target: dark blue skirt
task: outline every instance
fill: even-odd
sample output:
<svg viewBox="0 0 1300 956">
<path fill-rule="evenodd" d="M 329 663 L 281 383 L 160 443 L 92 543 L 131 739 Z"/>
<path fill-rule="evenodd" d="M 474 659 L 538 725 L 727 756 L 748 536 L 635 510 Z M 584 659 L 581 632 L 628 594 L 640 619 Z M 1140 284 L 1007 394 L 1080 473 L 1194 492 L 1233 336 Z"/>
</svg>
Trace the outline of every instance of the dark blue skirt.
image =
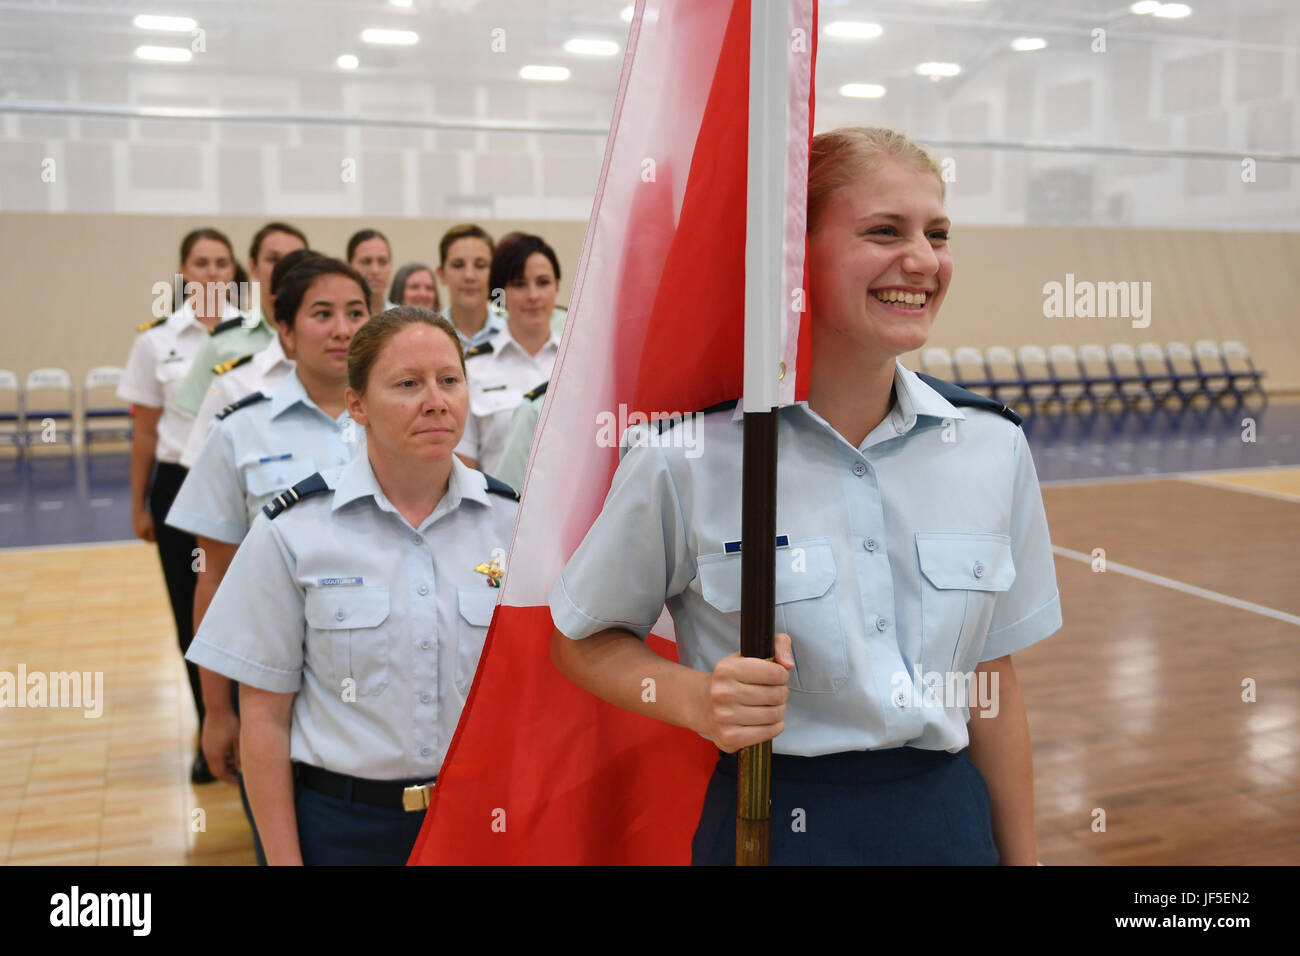
<svg viewBox="0 0 1300 956">
<path fill-rule="evenodd" d="M 904 748 L 849 752 L 813 757 L 773 755 L 770 860 L 773 865 L 999 865 L 1000 859 L 992 834 L 989 792 L 982 776 L 964 750 L 958 753 Z M 737 757 L 722 754 L 712 776 L 692 848 L 692 865 L 734 865 L 737 800 Z"/>
</svg>

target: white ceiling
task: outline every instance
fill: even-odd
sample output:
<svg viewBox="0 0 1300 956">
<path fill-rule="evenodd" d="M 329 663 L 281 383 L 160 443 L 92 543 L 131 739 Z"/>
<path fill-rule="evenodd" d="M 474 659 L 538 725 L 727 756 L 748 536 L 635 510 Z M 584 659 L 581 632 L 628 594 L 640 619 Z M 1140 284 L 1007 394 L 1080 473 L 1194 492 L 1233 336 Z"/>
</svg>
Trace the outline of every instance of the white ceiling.
<svg viewBox="0 0 1300 956">
<path fill-rule="evenodd" d="M 26 162 L 18 153 L 99 139 L 131 142 L 228 143 L 257 141 L 270 151 L 312 147 L 369 148 L 462 156 L 447 194 L 493 192 L 494 176 L 467 168 L 487 154 L 535 155 L 532 207 L 521 192 L 519 211 L 580 218 L 590 197 L 622 60 L 565 54 L 563 41 L 578 36 L 625 41 L 624 0 L 415 0 L 404 10 L 384 0 L 143 0 L 137 3 L 82 0 L 0 1 L 0 163 Z M 1023 171 L 1008 144 L 1049 142 L 1079 147 L 1169 151 L 1193 222 L 1210 218 L 1191 169 L 1199 162 L 1176 154 L 1294 154 L 1300 13 L 1296 0 L 1191 0 L 1192 16 L 1177 20 L 1134 15 L 1121 0 L 820 0 L 820 21 L 867 20 L 882 25 L 881 37 L 865 41 L 819 40 L 817 117 L 819 128 L 861 122 L 893 125 L 952 150 L 955 143 L 984 142 L 989 161 L 990 202 L 972 207 L 988 221 L 1024 221 L 1025 209 L 1005 209 L 1010 180 L 1061 161 L 1049 154 L 1031 154 Z M 31 106 L 202 109 L 287 115 L 395 117 L 421 121 L 520 121 L 545 127 L 587 130 L 586 134 L 384 133 L 275 131 L 188 133 L 177 123 L 38 119 L 12 110 Z M 203 50 L 185 65 L 143 63 L 133 53 L 140 44 L 191 45 L 191 36 L 141 32 L 131 21 L 139 13 L 183 15 L 199 21 Z M 1230 225 L 1300 220 L 1293 169 L 1278 165 L 1286 180 L 1258 215 L 1245 204 Z M 1104 191 L 1155 161 L 1082 153 Z M 371 47 L 358 39 L 369 26 L 414 30 L 421 40 L 411 47 Z M 518 78 L 524 64 L 563 65 L 573 71 L 567 82 L 546 85 Z M 959 63 L 961 75 L 937 83 L 914 73 L 926 59 Z M 882 100 L 849 100 L 836 92 L 844 83 L 876 83 L 888 88 Z M 547 172 L 546 155 L 579 156 L 569 182 Z M 144 209 L 151 203 L 120 187 L 106 202 L 112 209 Z M 1042 37 L 1046 50 L 1014 53 L 1009 42 L 1018 36 Z M 356 71 L 339 70 L 334 59 L 347 52 L 361 59 Z M 221 202 L 218 183 L 205 183 L 194 194 Z M 0 209 L 18 207 L 0 177 Z M 1096 29 L 1106 30 L 1106 52 L 1094 51 Z M 1119 221 L 1153 222 L 1154 209 Z M 265 183 L 259 198 L 271 204 L 277 192 Z"/>
</svg>

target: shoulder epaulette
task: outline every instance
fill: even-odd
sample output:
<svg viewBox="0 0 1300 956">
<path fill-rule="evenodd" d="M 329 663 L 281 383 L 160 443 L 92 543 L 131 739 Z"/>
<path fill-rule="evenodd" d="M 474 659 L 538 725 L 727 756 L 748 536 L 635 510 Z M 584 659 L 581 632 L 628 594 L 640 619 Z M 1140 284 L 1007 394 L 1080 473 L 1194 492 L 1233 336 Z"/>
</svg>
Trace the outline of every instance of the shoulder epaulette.
<svg viewBox="0 0 1300 956">
<path fill-rule="evenodd" d="M 695 414 L 703 415 L 726 411 L 733 412 L 740 399 L 733 399 L 717 403 L 699 411 Z M 683 420 L 683 416 L 675 415 L 654 420 L 650 423 L 661 435 L 666 428 L 674 426 Z"/>
<path fill-rule="evenodd" d="M 141 333 L 161 325 L 167 321 L 167 317 L 163 317 L 148 322 L 142 323 L 136 327 L 137 333 Z"/>
<path fill-rule="evenodd" d="M 221 333 L 241 326 L 244 320 L 242 317 L 237 317 L 219 323 L 210 330 L 210 335 L 214 336 Z"/>
<path fill-rule="evenodd" d="M 222 375 L 251 361 L 253 356 L 250 354 L 238 358 L 222 362 L 212 366 L 212 370 L 215 375 Z"/>
<path fill-rule="evenodd" d="M 488 493 L 503 496 L 515 501 L 520 501 L 520 496 L 515 490 L 505 483 L 489 475 L 485 474 L 486 484 L 486 489 Z"/>
<path fill-rule="evenodd" d="M 525 393 L 523 397 L 524 401 L 532 401 L 544 395 L 548 389 L 549 380 L 531 390 Z"/>
<path fill-rule="evenodd" d="M 231 414 L 241 409 L 252 405 L 260 401 L 269 400 L 268 396 L 259 391 L 246 396 L 238 400 L 227 405 L 218 412 L 215 417 L 218 420 L 223 420 Z"/>
<path fill-rule="evenodd" d="M 263 507 L 263 513 L 272 520 L 305 497 L 329 490 L 328 483 L 321 474 L 317 472 L 278 495 Z"/>
<path fill-rule="evenodd" d="M 946 381 L 927 374 L 917 372 L 916 376 L 954 406 L 982 408 L 1000 414 L 1019 427 L 1023 420 L 1020 415 L 1000 401 L 968 390 Z"/>
<path fill-rule="evenodd" d="M 464 355 L 467 359 L 475 356 L 492 353 L 494 349 L 492 342 L 488 341 L 469 348 L 465 350 Z"/>
</svg>

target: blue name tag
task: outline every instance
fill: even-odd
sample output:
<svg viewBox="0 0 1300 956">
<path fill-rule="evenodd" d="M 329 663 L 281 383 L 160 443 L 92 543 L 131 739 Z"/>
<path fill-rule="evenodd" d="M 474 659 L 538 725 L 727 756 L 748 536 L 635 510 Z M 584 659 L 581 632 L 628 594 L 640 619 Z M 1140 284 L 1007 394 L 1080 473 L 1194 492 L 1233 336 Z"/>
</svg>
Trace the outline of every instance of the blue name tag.
<svg viewBox="0 0 1300 956">
<path fill-rule="evenodd" d="M 724 543 L 724 552 L 727 554 L 735 554 L 741 552 L 741 541 L 737 540 Z M 782 548 L 789 547 L 789 540 L 788 535 L 778 535 L 776 539 L 776 548 Z"/>
<path fill-rule="evenodd" d="M 363 584 L 363 577 L 328 577 L 317 579 L 317 587 L 359 586 Z"/>
<path fill-rule="evenodd" d="M 262 457 L 258 459 L 258 464 L 286 460 L 292 459 L 292 453 L 286 453 L 279 455 Z"/>
</svg>

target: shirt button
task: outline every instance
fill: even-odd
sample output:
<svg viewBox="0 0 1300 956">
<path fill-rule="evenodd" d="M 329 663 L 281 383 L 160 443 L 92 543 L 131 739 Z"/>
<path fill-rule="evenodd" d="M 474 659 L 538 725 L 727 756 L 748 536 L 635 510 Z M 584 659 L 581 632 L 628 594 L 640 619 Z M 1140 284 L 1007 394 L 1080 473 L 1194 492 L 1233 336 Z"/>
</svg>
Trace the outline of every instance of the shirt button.
<svg viewBox="0 0 1300 956">
<path fill-rule="evenodd" d="M 985 565 L 981 562 L 977 560 L 974 564 L 973 569 L 973 573 L 976 578 L 982 578 L 985 572 Z"/>
<path fill-rule="evenodd" d="M 877 543 L 875 539 L 871 537 L 867 537 L 864 542 L 864 548 L 870 552 L 874 552 L 877 548 Z"/>
<path fill-rule="evenodd" d="M 420 645 L 421 649 L 429 649 L 432 645 L 430 641 L 426 639 L 422 641 Z"/>
<path fill-rule="evenodd" d="M 888 627 L 888 623 L 886 619 L 882 617 L 876 617 L 875 624 L 877 630 L 884 631 Z"/>
<path fill-rule="evenodd" d="M 346 617 L 346 613 L 342 608 L 335 610 L 335 618 L 339 621 L 343 621 Z"/>
<path fill-rule="evenodd" d="M 428 693 L 423 693 L 420 698 L 421 702 L 427 704 L 432 700 L 432 696 Z"/>
<path fill-rule="evenodd" d="M 417 589 L 418 593 L 422 596 L 427 595 L 429 589 L 426 585 L 420 584 Z"/>
<path fill-rule="evenodd" d="M 853 472 L 855 476 L 862 477 L 866 472 L 866 465 L 861 462 L 855 462 L 853 466 Z"/>
<path fill-rule="evenodd" d="M 431 747 L 426 746 L 421 748 L 421 753 L 423 756 L 427 756 L 431 755 L 432 751 Z"/>
<path fill-rule="evenodd" d="M 417 534 L 413 535 L 411 539 L 413 544 L 418 545 L 422 545 L 423 541 L 422 537 Z"/>
<path fill-rule="evenodd" d="M 907 702 L 907 693 L 900 687 L 895 693 L 893 697 L 893 702 L 896 707 L 904 707 Z"/>
</svg>

